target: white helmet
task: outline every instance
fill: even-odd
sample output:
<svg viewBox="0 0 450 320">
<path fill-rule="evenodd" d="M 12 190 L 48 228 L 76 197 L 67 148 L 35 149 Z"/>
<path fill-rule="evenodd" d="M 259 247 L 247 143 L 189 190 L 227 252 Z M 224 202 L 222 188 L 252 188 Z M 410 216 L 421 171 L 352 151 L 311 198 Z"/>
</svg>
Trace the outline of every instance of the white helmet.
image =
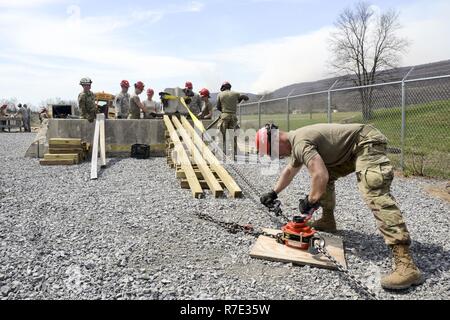
<svg viewBox="0 0 450 320">
<path fill-rule="evenodd" d="M 80 82 L 80 85 L 88 85 L 92 84 L 92 80 L 88 77 L 84 78 L 82 78 Z"/>
</svg>

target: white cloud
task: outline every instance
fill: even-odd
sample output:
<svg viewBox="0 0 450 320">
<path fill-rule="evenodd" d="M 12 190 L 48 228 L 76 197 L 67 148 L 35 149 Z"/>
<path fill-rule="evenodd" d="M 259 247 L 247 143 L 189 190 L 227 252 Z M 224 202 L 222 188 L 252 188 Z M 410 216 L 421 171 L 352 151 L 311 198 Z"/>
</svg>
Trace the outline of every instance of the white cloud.
<svg viewBox="0 0 450 320">
<path fill-rule="evenodd" d="M 65 2 L 61 0 L 0 0 L 0 8 L 17 8 L 32 7 L 36 7 L 52 3 Z"/>
</svg>

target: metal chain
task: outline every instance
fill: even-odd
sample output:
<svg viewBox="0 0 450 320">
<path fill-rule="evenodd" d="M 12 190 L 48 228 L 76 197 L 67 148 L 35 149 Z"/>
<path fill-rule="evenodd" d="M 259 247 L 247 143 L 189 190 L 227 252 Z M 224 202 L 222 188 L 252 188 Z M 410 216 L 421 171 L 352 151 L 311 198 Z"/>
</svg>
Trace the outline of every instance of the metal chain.
<svg viewBox="0 0 450 320">
<path fill-rule="evenodd" d="M 353 275 L 348 272 L 350 271 L 341 264 L 328 252 L 324 246 L 319 243 L 319 241 L 315 241 L 313 244 L 315 249 L 333 263 L 338 270 L 344 274 L 347 278 L 351 282 L 355 285 L 355 287 L 363 291 L 364 294 L 372 300 L 378 300 L 378 299 L 375 293 L 374 293 L 364 284 Z"/>
</svg>

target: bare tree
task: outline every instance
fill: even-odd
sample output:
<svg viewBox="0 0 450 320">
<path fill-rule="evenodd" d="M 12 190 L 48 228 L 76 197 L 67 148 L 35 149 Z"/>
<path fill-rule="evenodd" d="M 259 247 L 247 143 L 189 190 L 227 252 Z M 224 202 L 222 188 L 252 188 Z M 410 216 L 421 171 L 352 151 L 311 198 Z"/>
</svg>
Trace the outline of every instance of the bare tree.
<svg viewBox="0 0 450 320">
<path fill-rule="evenodd" d="M 397 66 L 400 60 L 401 54 L 409 47 L 409 41 L 398 36 L 397 32 L 401 27 L 399 23 L 399 12 L 395 10 L 391 9 L 383 13 L 377 14 L 371 6 L 367 2 L 361 1 L 352 8 L 345 9 L 340 15 L 335 23 L 336 30 L 332 35 L 330 40 L 331 44 L 331 51 L 334 57 L 331 63 L 333 70 L 341 75 L 354 75 L 354 83 L 358 86 L 366 86 L 375 84 L 380 71 Z M 360 93 L 362 101 L 363 115 L 364 120 L 368 120 L 372 118 L 372 111 L 373 87 L 360 89 Z"/>
</svg>

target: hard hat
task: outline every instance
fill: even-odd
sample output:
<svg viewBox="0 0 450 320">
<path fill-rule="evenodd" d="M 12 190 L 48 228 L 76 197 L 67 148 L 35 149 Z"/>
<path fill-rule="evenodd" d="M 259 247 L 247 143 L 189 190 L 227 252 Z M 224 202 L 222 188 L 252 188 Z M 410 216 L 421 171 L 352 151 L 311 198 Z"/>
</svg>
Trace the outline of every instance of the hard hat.
<svg viewBox="0 0 450 320">
<path fill-rule="evenodd" d="M 147 90 L 147 95 L 154 95 L 154 90 L 150 88 L 150 89 Z"/>
<path fill-rule="evenodd" d="M 144 90 L 145 86 L 143 82 L 139 81 L 135 84 L 135 88 L 139 89 Z"/>
<path fill-rule="evenodd" d="M 191 89 L 192 91 L 193 88 L 193 86 L 192 82 L 188 82 L 190 81 L 186 82 L 185 87 L 187 89 Z"/>
<path fill-rule="evenodd" d="M 221 91 L 230 90 L 231 90 L 232 87 L 230 83 L 226 81 L 226 82 L 223 83 L 221 87 Z"/>
<path fill-rule="evenodd" d="M 120 86 L 122 87 L 129 88 L 130 86 L 129 81 L 125 80 L 123 80 L 122 82 L 121 80 Z"/>
<path fill-rule="evenodd" d="M 80 85 L 90 85 L 92 84 L 92 80 L 90 78 L 86 77 L 84 78 L 82 78 L 80 82 Z"/>
<path fill-rule="evenodd" d="M 208 89 L 204 88 L 203 88 L 199 93 L 201 97 L 206 97 L 210 98 L 210 91 Z"/>
<path fill-rule="evenodd" d="M 277 130 L 278 128 L 276 125 L 272 124 L 266 124 L 265 127 L 259 130 L 256 135 L 256 139 L 255 143 L 257 151 L 260 157 L 266 155 L 271 156 L 271 144 L 272 130 Z"/>
</svg>

